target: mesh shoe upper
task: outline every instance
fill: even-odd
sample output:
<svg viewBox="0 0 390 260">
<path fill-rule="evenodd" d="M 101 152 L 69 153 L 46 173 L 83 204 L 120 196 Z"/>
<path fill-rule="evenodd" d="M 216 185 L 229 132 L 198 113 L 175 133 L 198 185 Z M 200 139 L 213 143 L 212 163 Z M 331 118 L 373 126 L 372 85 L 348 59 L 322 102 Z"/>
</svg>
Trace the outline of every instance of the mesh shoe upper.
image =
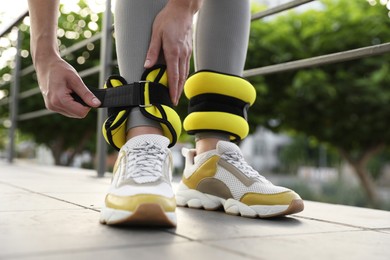
<svg viewBox="0 0 390 260">
<path fill-rule="evenodd" d="M 165 137 L 157 135 L 142 135 L 130 139 L 121 149 L 119 153 L 112 180 L 108 193 L 105 199 L 105 206 L 101 209 L 100 220 L 101 223 L 110 225 L 123 224 L 155 226 L 164 226 L 175 227 L 177 222 L 175 213 L 176 205 L 176 201 L 171 184 L 171 154 L 168 148 L 169 140 Z"/>
<path fill-rule="evenodd" d="M 200 155 L 193 159 L 194 151 L 186 151 L 186 167 L 183 180 L 185 184 L 193 184 L 196 175 L 203 175 L 197 171 L 205 172 L 205 168 L 216 167 L 212 170 L 207 170 L 210 172 L 214 171 L 214 174 L 196 178 L 198 182 L 192 186 L 201 191 L 212 195 L 221 196 L 222 193 L 226 198 L 231 197 L 239 201 L 245 194 L 251 193 L 270 194 L 277 194 L 289 191 L 289 189 L 274 185 L 258 172 L 248 165 L 243 156 L 238 146 L 233 143 L 224 141 L 220 141 L 217 145 L 217 149 Z M 213 157 L 215 157 L 215 163 L 210 163 Z M 227 192 L 221 192 L 224 188 Z M 210 164 L 210 167 L 205 165 Z"/>
<path fill-rule="evenodd" d="M 154 194 L 169 197 L 174 197 L 171 185 L 172 161 L 170 151 L 167 147 L 170 141 L 165 137 L 157 135 L 143 135 L 130 139 L 121 149 L 118 156 L 117 162 L 114 168 L 114 173 L 111 186 L 108 193 L 120 196 L 130 196 L 140 194 Z"/>
</svg>

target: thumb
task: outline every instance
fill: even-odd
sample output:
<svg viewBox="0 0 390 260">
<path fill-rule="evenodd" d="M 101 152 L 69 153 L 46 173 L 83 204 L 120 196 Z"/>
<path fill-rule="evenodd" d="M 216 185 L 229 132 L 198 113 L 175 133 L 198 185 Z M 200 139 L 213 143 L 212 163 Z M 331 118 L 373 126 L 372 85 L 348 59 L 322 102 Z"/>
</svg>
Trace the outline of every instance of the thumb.
<svg viewBox="0 0 390 260">
<path fill-rule="evenodd" d="M 82 81 L 81 79 L 77 78 L 78 79 L 73 82 L 73 90 L 77 95 L 78 96 L 73 96 L 75 101 L 87 106 L 94 107 L 99 107 L 101 104 L 100 100 L 94 95 Z"/>
<path fill-rule="evenodd" d="M 87 90 L 82 96 L 83 101 L 88 105 L 91 107 L 99 107 L 101 104 L 100 100 L 89 90 Z"/>
</svg>

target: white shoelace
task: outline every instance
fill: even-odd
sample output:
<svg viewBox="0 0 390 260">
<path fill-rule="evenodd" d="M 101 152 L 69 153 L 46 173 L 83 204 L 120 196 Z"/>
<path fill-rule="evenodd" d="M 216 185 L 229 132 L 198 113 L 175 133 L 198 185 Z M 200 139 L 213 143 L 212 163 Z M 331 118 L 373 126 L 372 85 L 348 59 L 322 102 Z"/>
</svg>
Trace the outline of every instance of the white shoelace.
<svg viewBox="0 0 390 260">
<path fill-rule="evenodd" d="M 150 176 L 159 178 L 158 177 L 162 176 L 162 172 L 163 164 L 167 151 L 167 149 L 162 148 L 151 142 L 145 142 L 144 146 L 138 146 L 133 148 L 129 150 L 127 159 L 127 163 L 126 178 L 133 178 Z"/>
<path fill-rule="evenodd" d="M 268 180 L 257 171 L 252 168 L 245 160 L 241 154 L 233 151 L 234 152 L 224 152 L 221 157 L 234 166 L 240 170 L 244 174 L 248 177 L 251 178 L 256 179 L 264 183 L 270 183 Z"/>
</svg>

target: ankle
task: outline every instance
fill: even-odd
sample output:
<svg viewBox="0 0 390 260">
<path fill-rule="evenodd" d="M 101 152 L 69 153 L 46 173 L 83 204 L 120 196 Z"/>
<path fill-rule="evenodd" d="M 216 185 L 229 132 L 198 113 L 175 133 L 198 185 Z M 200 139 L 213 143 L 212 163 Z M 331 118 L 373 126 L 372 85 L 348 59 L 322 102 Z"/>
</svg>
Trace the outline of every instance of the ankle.
<svg viewBox="0 0 390 260">
<path fill-rule="evenodd" d="M 138 126 L 140 127 L 136 127 L 129 129 L 129 130 L 126 134 L 126 140 L 128 140 L 132 138 L 140 135 L 151 134 L 163 135 L 162 129 L 154 127 L 148 126 Z"/>
<path fill-rule="evenodd" d="M 201 133 L 196 133 L 195 137 L 196 145 L 196 154 L 200 155 L 199 154 L 213 150 L 215 150 L 219 141 L 229 141 L 229 135 L 224 133 L 208 132 L 199 132 Z"/>
<path fill-rule="evenodd" d="M 205 138 L 196 141 L 196 154 L 198 155 L 211 150 L 215 150 L 217 145 L 217 143 L 222 139 L 216 138 Z"/>
</svg>

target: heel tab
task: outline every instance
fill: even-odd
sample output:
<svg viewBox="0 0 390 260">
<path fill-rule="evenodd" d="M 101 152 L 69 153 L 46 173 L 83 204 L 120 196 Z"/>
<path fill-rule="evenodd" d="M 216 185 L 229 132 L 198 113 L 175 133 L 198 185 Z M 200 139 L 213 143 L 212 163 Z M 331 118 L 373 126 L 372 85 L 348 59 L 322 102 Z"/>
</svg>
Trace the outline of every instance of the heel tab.
<svg viewBox="0 0 390 260">
<path fill-rule="evenodd" d="M 187 155 L 190 151 L 190 149 L 185 147 L 184 146 L 181 150 L 181 154 L 185 157 L 187 157 Z"/>
</svg>

